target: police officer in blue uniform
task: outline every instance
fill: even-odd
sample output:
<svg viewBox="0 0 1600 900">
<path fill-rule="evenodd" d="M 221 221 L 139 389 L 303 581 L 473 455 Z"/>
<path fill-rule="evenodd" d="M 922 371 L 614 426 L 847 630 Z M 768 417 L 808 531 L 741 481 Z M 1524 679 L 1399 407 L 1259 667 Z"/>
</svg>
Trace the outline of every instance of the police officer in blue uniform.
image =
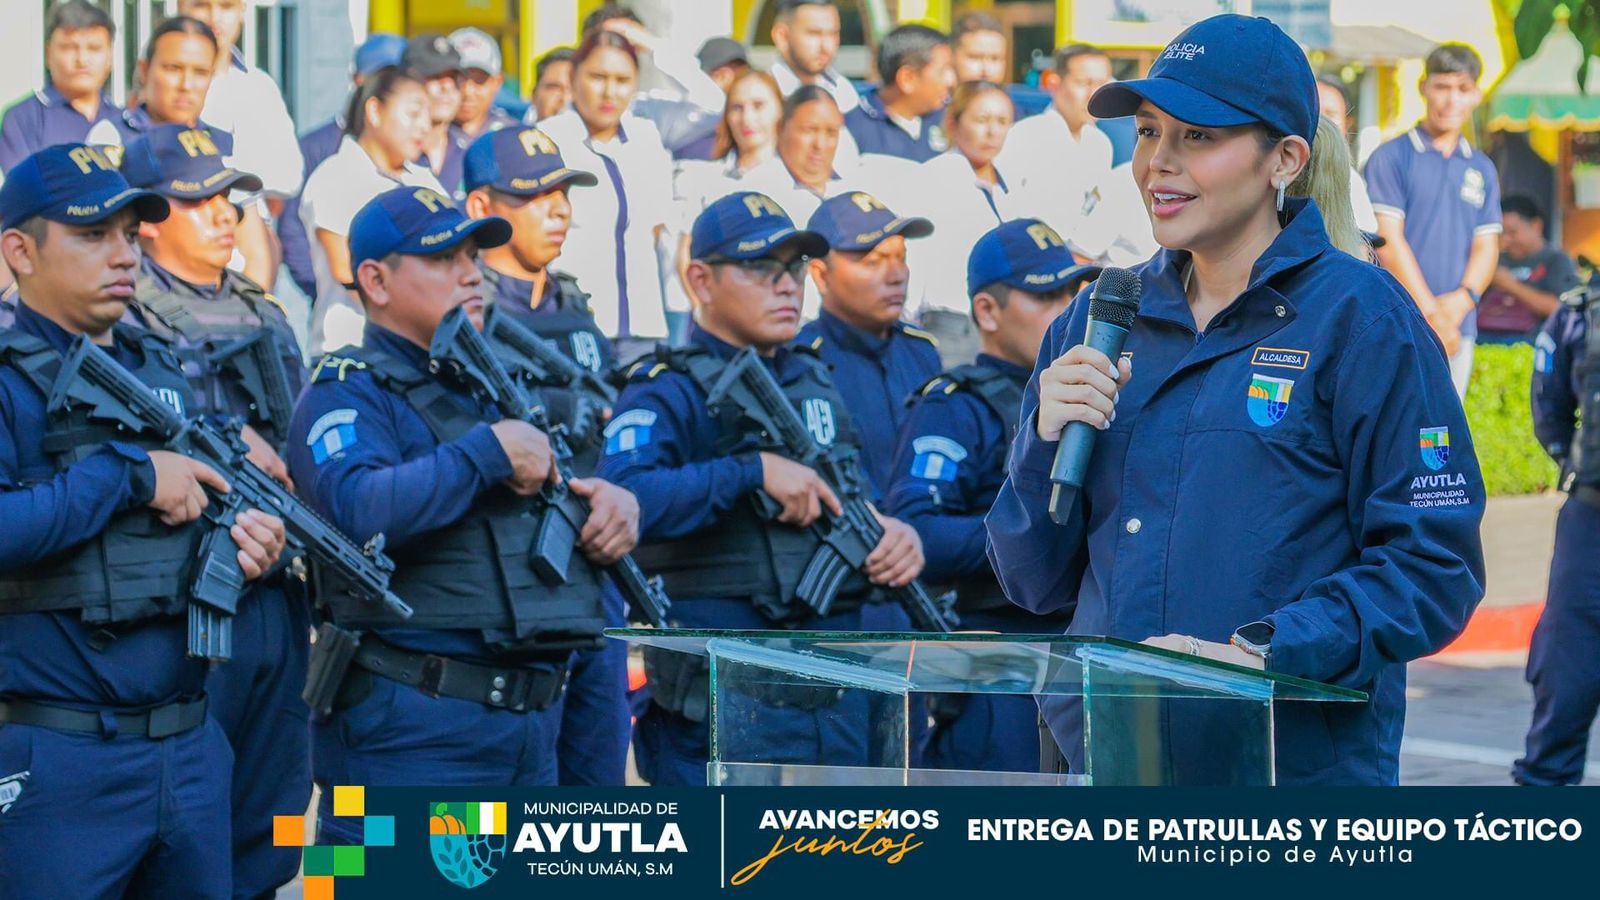
<svg viewBox="0 0 1600 900">
<path fill-rule="evenodd" d="M 383 193 L 359 210 L 351 225 L 351 257 L 368 318 L 363 346 L 321 359 L 292 420 L 288 464 L 295 483 L 308 500 L 357 541 L 383 534 L 396 567 L 390 587 L 416 611 L 403 623 L 378 607 L 332 602 L 327 611 L 338 628 L 323 625 L 312 653 L 312 679 L 340 686 L 329 717 L 313 714 L 315 780 L 320 784 L 553 785 L 557 782 L 556 737 L 571 650 L 599 645 L 606 618 L 592 568 L 572 568 L 567 586 L 547 588 L 529 557 L 539 518 L 529 514 L 529 498 L 558 476 L 547 435 L 520 419 L 504 419 L 471 388 L 430 370 L 430 344 L 445 313 L 462 306 L 477 324 L 485 304 L 476 248 L 498 246 L 510 238 L 510 225 L 497 217 L 470 221 L 441 195 L 428 189 L 399 188 Z M 626 491 L 592 480 L 575 478 L 570 489 L 588 499 L 593 509 L 576 547 L 597 564 L 610 564 L 636 542 L 637 504 Z M 331 817 L 331 792 L 323 788 L 320 832 L 334 842 L 360 842 L 359 825 Z M 328 650 L 349 644 L 350 632 L 360 632 L 349 670 L 339 675 Z"/>
<path fill-rule="evenodd" d="M 801 329 L 797 341 L 816 351 L 828 363 L 848 411 L 861 433 L 862 465 L 874 489 L 867 495 L 875 500 L 889 483 L 897 438 L 908 414 L 904 401 L 942 369 L 935 337 L 900 320 L 906 297 L 909 270 L 906 264 L 906 240 L 931 235 L 934 226 L 924 218 L 898 216 L 866 191 L 848 191 L 822 202 L 807 226 L 830 242 L 830 253 L 810 263 L 810 272 L 823 299 L 818 318 Z"/>
<path fill-rule="evenodd" d="M 166 196 L 172 213 L 160 223 L 144 225 L 140 243 L 145 251 L 129 317 L 173 344 L 197 403 L 196 412 L 241 418 L 257 466 L 288 483 L 282 453 L 295 400 L 305 380 L 299 350 L 284 312 L 259 285 L 228 269 L 239 213 L 228 200 L 229 190 L 258 191 L 260 179 L 227 166 L 211 131 L 163 124 L 127 144 L 121 170 L 132 185 Z M 234 654 L 229 664 L 213 669 L 207 685 L 211 713 L 223 726 L 234 752 L 234 893 L 241 898 L 269 896 L 295 876 L 300 862 L 297 848 L 273 846 L 272 817 L 307 807 L 311 789 L 308 711 L 301 697 L 306 673 L 310 617 L 301 582 L 281 572 L 245 597 L 234 619 Z"/>
<path fill-rule="evenodd" d="M 819 618 L 793 597 L 799 576 L 820 543 L 809 527 L 825 506 L 838 513 L 838 498 L 816 471 L 757 446 L 757 439 L 740 428 L 736 409 L 710 409 L 706 399 L 718 375 L 743 348 L 756 347 L 820 444 L 860 447 L 858 432 L 822 360 L 807 346 L 792 343 L 800 316 L 800 275 L 806 259 L 829 250 L 820 235 L 796 229 L 781 207 L 761 193 L 737 192 L 713 202 L 696 218 L 691 235 L 689 279 L 699 301 L 697 327 L 685 349 L 663 347 L 634 364 L 609 425 L 600 474 L 637 494 L 641 507 L 641 546 L 634 557 L 648 573 L 663 575 L 676 624 L 685 627 L 906 631 L 910 623 L 901 607 L 882 600 L 871 584 L 901 586 L 915 578 L 922 566 L 921 550 L 909 525 L 880 516 L 886 532 L 859 575 L 846 579 L 829 616 Z M 753 698 L 767 708 L 745 762 L 871 765 L 884 751 L 871 740 L 880 711 L 859 693 L 799 689 L 790 695 Z M 651 702 L 636 724 L 635 755 L 641 775 L 655 785 L 705 785 L 708 776 L 707 683 L 702 658 L 647 649 Z M 763 490 L 782 510 L 771 520 L 758 512 L 755 493 Z"/>
<path fill-rule="evenodd" d="M 0 192 L 0 247 L 20 286 L 15 325 L 0 335 L 0 518 L 8 524 L 0 540 L 0 847 L 0 887 L 14 896 L 229 896 L 231 879 L 227 842 L 231 756 L 225 735 L 206 709 L 206 662 L 186 655 L 188 587 L 199 555 L 207 490 L 227 491 L 224 477 L 200 463 L 159 448 L 158 441 L 78 411 L 49 412 L 45 403 L 73 341 L 85 335 L 184 415 L 197 409 L 178 360 L 160 337 L 118 323 L 135 291 L 138 224 L 165 219 L 168 204 L 153 193 L 132 188 L 98 149 L 68 143 L 44 149 L 13 168 Z M 281 520 L 250 509 L 231 530 L 242 571 L 252 581 L 271 569 L 285 541 Z"/>
<path fill-rule="evenodd" d="M 1592 548 L 1600 531 L 1600 428 L 1588 423 L 1600 422 L 1600 292 L 1592 280 L 1587 293 L 1564 304 L 1546 321 L 1537 337 L 1532 385 L 1532 406 L 1535 434 L 1548 453 L 1562 466 L 1563 486 L 1572 493 L 1559 513 L 1546 602 L 1530 644 L 1527 678 L 1533 689 L 1534 709 L 1524 755 L 1513 766 L 1513 779 L 1524 785 L 1577 785 L 1584 776 L 1591 727 L 1600 704 L 1600 677 L 1597 673 L 1595 648 L 1600 646 L 1600 564 Z"/>
<path fill-rule="evenodd" d="M 592 372 L 609 375 L 615 363 L 612 346 L 595 323 L 586 295 L 572 276 L 549 268 L 560 253 L 571 218 L 570 185 L 596 185 L 595 175 L 567 168 L 555 144 L 537 128 L 507 128 L 480 135 L 467 150 L 464 162 L 465 211 L 475 219 L 498 215 L 512 224 L 511 241 L 479 254 L 488 303 L 554 344 L 568 358 Z M 562 785 L 624 785 L 629 732 L 627 644 L 609 640 L 603 647 L 576 652 L 563 705 L 558 754 Z M 577 385 L 541 387 L 541 392 L 556 422 L 567 426 L 576 454 L 574 469 L 578 475 L 591 476 L 599 459 L 601 416 L 583 412 L 593 398 L 580 397 Z M 609 624 L 625 626 L 621 596 L 607 589 Z"/>
<path fill-rule="evenodd" d="M 936 589 L 952 588 L 963 629 L 1030 634 L 1061 632 L 1068 618 L 1060 613 L 1038 615 L 1009 603 L 987 559 L 983 519 L 1005 479 L 1007 452 L 1018 429 L 1022 395 L 1038 348 L 1052 321 L 1064 310 L 1080 285 L 1098 275 L 1098 267 L 1077 265 L 1059 235 L 1039 220 L 1025 219 L 1002 224 L 979 239 L 969 259 L 967 283 L 982 349 L 975 361 L 939 374 L 913 396 L 885 498 L 887 511 L 917 528 L 928 561 L 923 578 Z M 995 695 L 933 695 L 928 703 L 934 723 L 923 759 L 930 768 L 1033 772 L 1038 765 L 1037 708 L 1032 698 Z"/>
<path fill-rule="evenodd" d="M 44 86 L 6 108 L 0 123 L 0 173 L 7 171 L 29 155 L 50 145 L 83 142 L 93 126 L 104 120 L 118 128 L 121 111 L 104 88 L 112 69 L 114 24 L 108 13 L 83 0 L 68 0 L 53 7 L 46 26 L 45 57 L 50 77 Z"/>
<path fill-rule="evenodd" d="M 1105 634 L 1367 691 L 1365 704 L 1281 703 L 1275 709 L 1276 777 L 1279 784 L 1394 784 L 1404 717 L 1405 663 L 1438 650 L 1459 633 L 1482 595 L 1484 580 L 1479 528 L 1485 494 L 1467 426 L 1439 344 L 1409 298 L 1389 274 L 1332 248 L 1315 202 L 1276 199 L 1309 166 L 1318 108 L 1314 79 L 1299 47 L 1267 19 L 1227 15 L 1205 19 L 1176 38 L 1145 79 L 1103 86 L 1090 103 L 1096 117 L 1137 114 L 1140 138 L 1133 166 L 1164 250 L 1139 267 L 1144 299 L 1118 364 L 1082 344 L 1089 306 L 1082 296 L 1050 327 L 1028 386 L 1006 481 L 987 520 L 992 561 L 1010 600 L 1037 613 L 1070 612 L 1072 634 Z M 1174 701 L 1163 708 L 1164 725 L 1183 751 L 1154 760 L 1158 780 L 1211 784 L 1237 779 L 1236 721 L 1225 705 Z M 1100 428 L 1082 490 L 1057 524 L 1048 513 L 1051 464 L 1063 429 L 1072 420 Z M 1075 769 L 1082 761 L 1081 705 L 1062 699 L 1041 701 L 1053 732 Z M 1310 194 L 1339 186 L 1312 183 Z"/>
<path fill-rule="evenodd" d="M 903 24 L 888 32 L 879 43 L 876 64 L 883 82 L 876 90 L 862 95 L 860 104 L 846 113 L 845 124 L 861 154 L 882 154 L 917 162 L 927 161 L 949 149 L 950 139 L 943 126 L 944 111 L 957 80 L 948 36 L 923 24 Z"/>
</svg>

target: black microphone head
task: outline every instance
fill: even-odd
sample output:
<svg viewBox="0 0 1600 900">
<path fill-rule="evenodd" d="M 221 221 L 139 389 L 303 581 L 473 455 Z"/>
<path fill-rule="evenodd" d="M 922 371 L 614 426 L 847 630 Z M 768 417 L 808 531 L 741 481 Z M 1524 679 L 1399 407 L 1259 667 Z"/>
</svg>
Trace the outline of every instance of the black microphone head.
<svg viewBox="0 0 1600 900">
<path fill-rule="evenodd" d="M 1128 329 L 1137 315 L 1142 289 L 1141 281 L 1138 275 L 1127 269 L 1108 267 L 1101 272 L 1095 283 L 1090 296 L 1089 317 Z"/>
</svg>

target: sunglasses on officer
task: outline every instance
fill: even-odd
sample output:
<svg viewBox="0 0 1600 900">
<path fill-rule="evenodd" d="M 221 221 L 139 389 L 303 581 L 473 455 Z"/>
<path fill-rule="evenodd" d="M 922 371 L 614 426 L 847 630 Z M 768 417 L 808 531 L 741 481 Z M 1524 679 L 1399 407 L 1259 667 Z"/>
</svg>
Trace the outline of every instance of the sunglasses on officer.
<svg viewBox="0 0 1600 900">
<path fill-rule="evenodd" d="M 720 256 L 713 256 L 700 260 L 708 266 L 733 266 L 739 268 L 760 280 L 764 280 L 775 286 L 781 281 L 783 275 L 787 273 L 798 283 L 803 283 L 803 276 L 809 257 L 799 256 L 787 262 L 771 257 L 761 257 L 745 260 L 738 260 Z"/>
</svg>

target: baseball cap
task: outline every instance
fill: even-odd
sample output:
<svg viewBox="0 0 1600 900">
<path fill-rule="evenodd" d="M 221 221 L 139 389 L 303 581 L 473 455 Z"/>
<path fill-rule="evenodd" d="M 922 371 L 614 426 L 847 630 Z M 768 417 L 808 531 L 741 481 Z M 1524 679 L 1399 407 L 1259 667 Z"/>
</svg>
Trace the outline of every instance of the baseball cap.
<svg viewBox="0 0 1600 900">
<path fill-rule="evenodd" d="M 738 62 L 748 63 L 748 52 L 743 44 L 731 38 L 718 36 L 711 38 L 704 42 L 698 51 L 697 57 L 701 70 L 707 72 Z"/>
<path fill-rule="evenodd" d="M 90 224 L 104 220 L 126 206 L 132 206 L 142 221 L 159 222 L 167 218 L 170 210 L 167 200 L 154 192 L 130 186 L 125 177 L 100 149 L 82 144 L 61 144 L 48 147 L 29 156 L 7 171 L 0 189 L 0 228 L 12 228 L 35 216 L 70 224 Z"/>
<path fill-rule="evenodd" d="M 242 172 L 227 165 L 225 157 L 232 153 L 233 139 L 228 132 L 164 123 L 128 142 L 120 169 L 131 186 L 153 190 L 165 196 L 195 200 L 207 198 L 235 188 L 247 191 L 260 191 L 263 183 L 257 176 Z"/>
<path fill-rule="evenodd" d="M 381 69 L 400 65 L 408 43 L 404 37 L 396 34 L 379 32 L 371 34 L 355 51 L 353 62 L 354 73 L 363 76 L 369 76 Z"/>
<path fill-rule="evenodd" d="M 1019 219 L 1006 222 L 987 232 L 976 242 L 969 256 L 967 271 L 968 295 L 973 297 L 983 288 L 998 283 L 1027 292 L 1039 294 L 1052 292 L 1079 279 L 1097 277 L 1101 267 L 1078 264 L 1062 239 L 1050 226 L 1037 219 Z"/>
<path fill-rule="evenodd" d="M 786 212 L 771 198 L 757 192 L 737 192 L 725 196 L 708 205 L 696 218 L 691 229 L 691 259 L 719 257 L 735 260 L 748 260 L 769 256 L 776 248 L 798 241 L 803 255 L 820 258 L 830 250 L 827 240 L 815 232 L 797 229 Z"/>
<path fill-rule="evenodd" d="M 1089 113 L 1102 119 L 1133 115 L 1142 100 L 1147 100 L 1174 118 L 1201 127 L 1231 127 L 1259 122 L 1287 135 L 1298 135 L 1311 144 L 1314 138 L 1319 109 L 1315 79 L 1303 50 L 1274 23 L 1265 18 L 1228 14 L 1207 18 L 1186 29 L 1162 51 L 1144 79 L 1111 83 L 1099 88 L 1089 101 Z"/>
<path fill-rule="evenodd" d="M 492 36 L 478 28 L 464 27 L 450 33 L 448 40 L 460 56 L 460 68 L 464 70 L 475 69 L 494 75 L 502 72 L 502 56 L 498 45 Z"/>
<path fill-rule="evenodd" d="M 870 194 L 860 191 L 849 191 L 830 198 L 822 202 L 807 224 L 808 229 L 821 235 L 834 251 L 868 251 L 890 236 L 901 234 L 908 238 L 923 238 L 935 231 L 932 223 L 924 218 L 898 216 Z"/>
<path fill-rule="evenodd" d="M 598 180 L 593 174 L 567 168 L 555 143 L 538 128 L 503 128 L 481 135 L 468 147 L 463 160 L 463 183 L 466 190 L 471 191 L 486 186 L 505 193 L 523 196 L 534 196 L 568 183 L 589 186 L 597 185 Z"/>
<path fill-rule="evenodd" d="M 428 188 L 402 187 L 386 191 L 365 204 L 351 220 L 349 240 L 352 271 L 364 261 L 381 259 L 393 253 L 409 255 L 430 255 L 454 247 L 469 236 L 474 238 L 480 248 L 500 246 L 511 239 L 512 227 L 505 219 L 492 216 L 480 219 L 469 219 L 443 195 Z"/>
<path fill-rule="evenodd" d="M 463 68 L 461 56 L 446 37 L 440 34 L 420 35 L 408 42 L 400 62 L 403 67 L 420 78 L 429 79 L 452 72 L 459 72 Z"/>
</svg>

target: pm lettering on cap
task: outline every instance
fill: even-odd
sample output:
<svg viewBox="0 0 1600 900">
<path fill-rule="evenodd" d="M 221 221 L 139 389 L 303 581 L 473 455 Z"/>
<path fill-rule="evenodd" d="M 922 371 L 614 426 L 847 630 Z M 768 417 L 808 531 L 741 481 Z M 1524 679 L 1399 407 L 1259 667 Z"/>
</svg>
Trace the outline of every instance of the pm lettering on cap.
<svg viewBox="0 0 1600 900">
<path fill-rule="evenodd" d="M 208 132 L 198 129 L 191 129 L 179 133 L 177 137 L 180 144 L 191 159 L 200 156 L 217 156 L 221 154 Z"/>
<path fill-rule="evenodd" d="M 882 210 L 886 209 L 885 205 L 871 195 L 863 192 L 856 192 L 851 195 L 851 201 L 864 213 L 869 213 L 875 210 Z"/>
<path fill-rule="evenodd" d="M 1034 241 L 1039 250 L 1045 250 L 1052 246 L 1059 247 L 1064 246 L 1064 242 L 1056 231 L 1046 224 L 1040 222 L 1028 226 L 1026 232 Z"/>
<path fill-rule="evenodd" d="M 536 129 L 527 129 L 519 133 L 518 139 L 526 154 L 531 157 L 543 154 L 554 154 L 558 152 L 556 145 L 547 135 Z"/>
<path fill-rule="evenodd" d="M 102 171 L 111 171 L 117 168 L 99 149 L 89 146 L 81 146 L 73 149 L 69 152 L 69 158 L 79 167 L 81 174 L 91 174 L 93 168 L 97 168 Z"/>
<path fill-rule="evenodd" d="M 765 195 L 751 193 L 742 198 L 751 218 L 759 218 L 764 215 L 786 216 L 785 212 L 772 200 Z"/>
<path fill-rule="evenodd" d="M 413 193 L 413 197 L 427 208 L 431 214 L 439 212 L 441 207 L 449 207 L 449 203 L 442 195 L 428 188 L 420 188 Z"/>
</svg>

